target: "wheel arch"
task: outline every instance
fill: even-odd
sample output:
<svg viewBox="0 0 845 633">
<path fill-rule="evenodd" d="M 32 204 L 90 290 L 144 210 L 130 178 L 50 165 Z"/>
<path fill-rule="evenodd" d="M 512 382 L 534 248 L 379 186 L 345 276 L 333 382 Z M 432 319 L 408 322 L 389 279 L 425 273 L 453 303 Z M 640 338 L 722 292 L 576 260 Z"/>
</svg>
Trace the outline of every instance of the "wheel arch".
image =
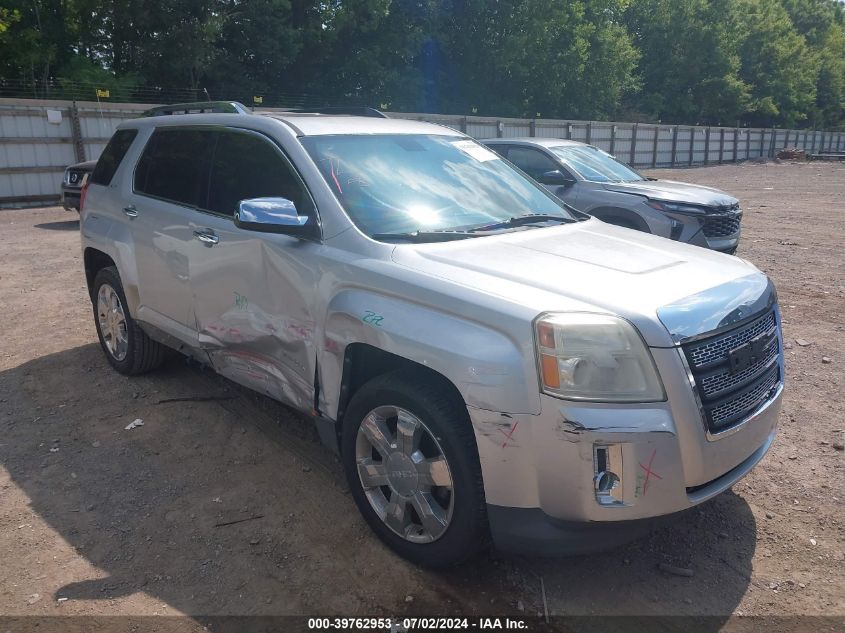
<svg viewBox="0 0 845 633">
<path fill-rule="evenodd" d="M 94 281 L 98 272 L 104 268 L 111 267 L 118 268 L 113 258 L 106 253 L 98 249 L 91 247 L 86 247 L 83 256 L 86 279 L 89 295 L 94 301 Z"/>
<path fill-rule="evenodd" d="M 632 225 L 636 229 L 647 233 L 651 233 L 649 226 L 641 216 L 632 210 L 621 207 L 603 206 L 589 210 L 589 214 L 603 221 L 613 224 L 616 222 L 621 222 Z"/>
</svg>

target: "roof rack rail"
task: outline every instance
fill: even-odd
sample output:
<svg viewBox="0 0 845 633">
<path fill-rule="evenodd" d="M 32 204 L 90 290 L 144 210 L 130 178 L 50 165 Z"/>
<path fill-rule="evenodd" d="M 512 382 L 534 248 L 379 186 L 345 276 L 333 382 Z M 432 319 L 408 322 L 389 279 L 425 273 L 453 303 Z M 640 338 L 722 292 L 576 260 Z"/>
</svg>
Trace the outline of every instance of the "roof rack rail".
<svg viewBox="0 0 845 633">
<path fill-rule="evenodd" d="M 374 108 L 366 106 L 326 106 L 328 107 L 286 109 L 281 113 L 312 114 L 337 115 L 351 115 L 378 118 L 389 118 L 386 114 Z"/>
<path fill-rule="evenodd" d="M 149 117 L 179 114 L 206 113 L 220 113 L 251 114 L 250 110 L 240 102 L 232 101 L 207 101 L 205 102 L 185 103 L 154 107 L 146 111 L 142 116 Z"/>
</svg>

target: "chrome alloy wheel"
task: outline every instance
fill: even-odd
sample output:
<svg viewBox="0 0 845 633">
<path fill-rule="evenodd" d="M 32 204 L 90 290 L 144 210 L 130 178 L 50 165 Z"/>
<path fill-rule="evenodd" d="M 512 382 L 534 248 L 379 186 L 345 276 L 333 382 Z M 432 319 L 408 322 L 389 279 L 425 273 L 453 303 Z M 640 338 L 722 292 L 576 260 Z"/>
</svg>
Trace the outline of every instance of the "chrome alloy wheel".
<svg viewBox="0 0 845 633">
<path fill-rule="evenodd" d="M 435 541 L 445 533 L 452 518 L 454 503 L 453 481 L 447 460 L 437 440 L 425 424 L 411 412 L 395 406 L 379 406 L 364 417 L 357 433 L 355 454 L 359 478 L 365 494 L 373 510 L 392 531 L 406 540 L 415 543 L 427 543 Z"/>
<path fill-rule="evenodd" d="M 128 353 L 128 337 L 126 319 L 123 307 L 117 292 L 108 283 L 100 286 L 97 298 L 97 312 L 99 328 L 105 345 L 108 351 L 115 360 L 122 361 Z"/>
</svg>

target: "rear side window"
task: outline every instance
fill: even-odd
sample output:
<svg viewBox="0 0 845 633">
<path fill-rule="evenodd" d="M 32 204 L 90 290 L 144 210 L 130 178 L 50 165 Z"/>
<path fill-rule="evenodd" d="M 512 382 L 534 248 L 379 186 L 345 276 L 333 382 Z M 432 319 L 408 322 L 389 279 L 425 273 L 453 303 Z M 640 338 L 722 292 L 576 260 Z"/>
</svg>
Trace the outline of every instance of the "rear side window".
<svg viewBox="0 0 845 633">
<path fill-rule="evenodd" d="M 207 190 L 209 162 L 214 146 L 214 134 L 211 130 L 191 129 L 174 129 L 162 128 L 155 131 L 150 138 L 136 167 L 134 185 L 135 192 L 171 201 L 191 207 L 204 206 L 205 194 Z"/>
<path fill-rule="evenodd" d="M 90 177 L 90 182 L 96 184 L 108 186 L 137 134 L 137 130 L 131 129 L 117 130 L 108 143 L 105 149 L 101 155 Z"/>
<path fill-rule="evenodd" d="M 219 133 L 209 187 L 208 210 L 225 215 L 233 215 L 239 202 L 245 199 L 265 197 L 282 197 L 293 201 L 304 216 L 304 190 L 300 182 L 287 162 L 271 142 L 255 134 L 224 130 Z"/>
</svg>

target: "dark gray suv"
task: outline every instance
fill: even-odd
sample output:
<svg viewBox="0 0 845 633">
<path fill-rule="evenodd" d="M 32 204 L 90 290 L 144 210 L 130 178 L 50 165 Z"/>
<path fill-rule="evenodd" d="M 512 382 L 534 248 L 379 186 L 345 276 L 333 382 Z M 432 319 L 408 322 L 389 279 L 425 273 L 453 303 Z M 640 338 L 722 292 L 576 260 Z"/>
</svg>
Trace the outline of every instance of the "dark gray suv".
<svg viewBox="0 0 845 633">
<path fill-rule="evenodd" d="M 545 186 L 557 196 L 575 208 L 610 223 L 731 254 L 736 251 L 740 238 L 742 212 L 737 199 L 718 189 L 679 182 L 651 179 L 641 175 L 609 154 L 594 146 L 570 140 L 534 138 L 488 139 L 482 142 Z"/>
</svg>

